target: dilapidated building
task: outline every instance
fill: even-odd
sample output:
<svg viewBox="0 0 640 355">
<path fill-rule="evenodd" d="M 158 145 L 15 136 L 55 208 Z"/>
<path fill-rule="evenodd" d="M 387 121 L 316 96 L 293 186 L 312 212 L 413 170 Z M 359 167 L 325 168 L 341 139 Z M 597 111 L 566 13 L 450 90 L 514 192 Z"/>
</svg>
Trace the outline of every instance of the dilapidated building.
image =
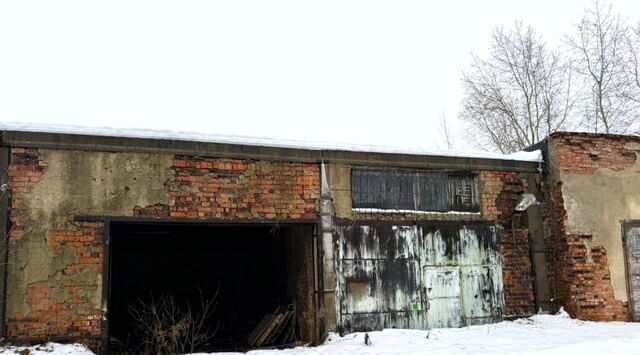
<svg viewBox="0 0 640 355">
<path fill-rule="evenodd" d="M 108 133 L 39 131 L 8 127 L 2 133 L 0 164 L 5 186 L 0 205 L 0 230 L 6 237 L 2 259 L 2 329 L 10 341 L 85 340 L 103 352 L 112 341 L 125 342 L 132 331 L 129 305 L 151 294 L 171 294 L 185 300 L 217 294 L 216 319 L 221 326 L 212 345 L 227 345 L 248 337 L 265 314 L 284 304 L 295 305 L 295 333 L 298 340 L 318 343 L 330 330 L 347 332 L 391 328 L 454 327 L 491 322 L 564 306 L 576 317 L 627 320 L 634 313 L 628 302 L 635 286 L 627 281 L 636 269 L 636 219 L 640 219 L 638 138 L 581 134 L 554 134 L 538 147 L 546 155 L 543 163 L 535 153 L 510 156 L 486 155 L 459 156 L 418 153 L 257 144 L 162 138 L 120 137 Z M 523 196 L 534 196 L 538 202 L 517 211 Z"/>
</svg>

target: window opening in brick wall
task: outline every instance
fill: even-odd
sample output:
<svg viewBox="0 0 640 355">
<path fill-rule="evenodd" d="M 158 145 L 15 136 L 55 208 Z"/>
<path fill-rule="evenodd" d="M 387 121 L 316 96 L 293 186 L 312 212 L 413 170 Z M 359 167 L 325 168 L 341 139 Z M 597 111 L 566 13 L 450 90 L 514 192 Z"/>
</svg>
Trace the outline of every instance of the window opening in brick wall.
<svg viewBox="0 0 640 355">
<path fill-rule="evenodd" d="M 479 212 L 477 181 L 477 175 L 469 173 L 459 173 L 392 170 L 352 169 L 351 174 L 351 187 L 352 207 L 356 209 L 416 211 L 437 212 Z"/>
</svg>

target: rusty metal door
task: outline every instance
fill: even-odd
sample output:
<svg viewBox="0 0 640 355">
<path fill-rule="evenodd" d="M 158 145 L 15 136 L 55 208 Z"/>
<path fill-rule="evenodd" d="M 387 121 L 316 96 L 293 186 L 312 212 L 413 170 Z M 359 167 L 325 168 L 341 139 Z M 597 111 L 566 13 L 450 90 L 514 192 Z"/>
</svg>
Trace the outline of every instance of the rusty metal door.
<svg viewBox="0 0 640 355">
<path fill-rule="evenodd" d="M 623 223 L 623 238 L 625 246 L 627 266 L 627 270 L 630 307 L 631 320 L 635 322 L 640 321 L 640 221 L 632 221 Z"/>
<path fill-rule="evenodd" d="M 483 224 L 467 226 L 450 224 L 444 225 L 404 226 L 379 224 L 373 225 L 342 226 L 337 228 L 339 242 L 337 279 L 338 321 L 346 331 L 364 331 L 388 328 L 413 328 L 418 329 L 448 327 L 487 323 L 501 319 L 503 306 L 502 274 L 497 246 L 497 237 L 493 227 Z"/>
</svg>

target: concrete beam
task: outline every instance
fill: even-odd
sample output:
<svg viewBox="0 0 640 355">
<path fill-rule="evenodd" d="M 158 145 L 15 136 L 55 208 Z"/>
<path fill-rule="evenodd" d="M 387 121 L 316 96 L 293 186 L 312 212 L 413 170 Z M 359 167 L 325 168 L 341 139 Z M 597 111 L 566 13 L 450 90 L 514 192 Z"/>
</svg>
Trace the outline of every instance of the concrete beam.
<svg viewBox="0 0 640 355">
<path fill-rule="evenodd" d="M 327 162 L 357 165 L 465 170 L 482 170 L 532 172 L 537 172 L 538 163 L 532 162 L 496 159 L 407 154 L 361 152 L 338 150 L 321 150 L 273 147 L 253 145 L 201 142 L 193 141 L 100 136 L 74 134 L 10 131 L 3 131 L 2 136 L 3 144 L 19 147 L 116 152 L 132 152 L 165 153 L 180 155 L 193 155 L 226 158 L 304 162 Z"/>
</svg>

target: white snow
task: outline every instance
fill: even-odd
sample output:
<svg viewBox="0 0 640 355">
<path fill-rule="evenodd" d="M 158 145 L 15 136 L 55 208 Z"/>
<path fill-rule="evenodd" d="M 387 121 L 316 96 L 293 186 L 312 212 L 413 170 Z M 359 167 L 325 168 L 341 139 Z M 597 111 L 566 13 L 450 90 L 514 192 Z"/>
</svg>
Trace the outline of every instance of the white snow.
<svg viewBox="0 0 640 355">
<path fill-rule="evenodd" d="M 47 124 L 20 122 L 0 122 L 0 130 L 55 133 L 76 134 L 103 136 L 160 139 L 219 143 L 290 148 L 298 148 L 314 150 L 338 150 L 362 152 L 371 152 L 441 156 L 479 158 L 534 162 L 542 162 L 542 155 L 540 151 L 526 152 L 522 151 L 507 155 L 503 154 L 487 152 L 468 152 L 441 150 L 423 149 L 410 146 L 359 145 L 325 141 L 317 142 L 289 139 L 285 140 L 267 137 L 251 136 L 206 134 L 195 132 L 172 130 L 139 129 L 107 127 L 96 127 L 73 125 Z"/>
<path fill-rule="evenodd" d="M 62 354 L 71 355 L 85 355 L 94 354 L 84 346 L 79 344 L 66 344 L 48 343 L 46 344 L 27 347 L 17 346 L 7 346 L 0 348 L 0 355 L 18 354 L 22 353 L 32 355 L 58 355 Z M 28 352 L 25 350 L 28 349 Z"/>
<path fill-rule="evenodd" d="M 248 355 L 317 355 L 324 354 L 345 355 L 368 354 L 399 354 L 403 355 L 424 354 L 489 354 L 493 355 L 508 354 L 559 354 L 563 355 L 574 354 L 640 354 L 640 324 L 619 322 L 591 322 L 571 319 L 566 313 L 562 312 L 557 315 L 537 315 L 530 318 L 503 322 L 495 324 L 452 329 L 435 329 L 430 331 L 390 329 L 368 333 L 372 342 L 370 346 L 364 345 L 364 333 L 349 334 L 343 337 L 333 334 L 319 347 L 298 348 L 278 351 L 270 350 L 250 351 Z"/>
<path fill-rule="evenodd" d="M 389 329 L 368 333 L 373 344 L 364 345 L 364 333 L 349 334 L 342 337 L 332 333 L 323 345 L 316 347 L 303 347 L 281 350 L 257 350 L 248 352 L 249 355 L 312 355 L 333 354 L 338 355 L 377 354 L 399 354 L 403 355 L 424 354 L 489 354 L 493 355 L 510 354 L 582 354 L 640 354 L 640 324 L 621 322 L 594 322 L 571 319 L 564 311 L 556 315 L 538 315 L 528 318 L 494 324 L 452 329 L 414 330 Z M 94 354 L 80 345 L 47 344 L 41 349 L 30 347 L 30 354 L 42 355 L 47 354 L 53 355 L 64 354 L 85 355 Z M 5 347 L 0 355 L 14 354 L 25 347 Z M 220 353 L 228 355 L 240 353 Z"/>
</svg>

